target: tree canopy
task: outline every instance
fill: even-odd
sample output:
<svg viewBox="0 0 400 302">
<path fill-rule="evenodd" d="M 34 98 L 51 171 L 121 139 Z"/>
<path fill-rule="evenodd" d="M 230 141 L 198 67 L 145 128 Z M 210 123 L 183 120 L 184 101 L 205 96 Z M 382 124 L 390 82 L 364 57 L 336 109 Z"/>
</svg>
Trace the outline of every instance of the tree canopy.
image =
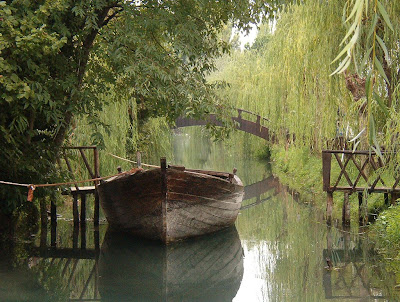
<svg viewBox="0 0 400 302">
<path fill-rule="evenodd" d="M 104 98 L 98 97 L 112 91 L 122 97 L 135 99 L 136 117 L 143 119 L 150 116 L 165 116 L 171 121 L 179 114 L 198 115 L 221 107 L 213 93 L 213 86 L 206 82 L 205 75 L 214 69 L 214 58 L 229 51 L 229 42 L 220 38 L 219 33 L 228 22 L 244 30 L 264 16 L 276 10 L 283 1 L 273 0 L 268 2 L 243 0 L 237 1 L 179 0 L 162 1 L 84 0 L 9 0 L 0 2 L 0 142 L 0 179 L 26 183 L 44 182 L 55 175 L 51 172 L 59 149 L 75 120 L 83 116 L 95 119 L 104 104 Z M 0 187 L 0 200 L 15 199 L 16 190 Z M 10 203 L 10 208 L 15 204 L 15 200 Z"/>
</svg>

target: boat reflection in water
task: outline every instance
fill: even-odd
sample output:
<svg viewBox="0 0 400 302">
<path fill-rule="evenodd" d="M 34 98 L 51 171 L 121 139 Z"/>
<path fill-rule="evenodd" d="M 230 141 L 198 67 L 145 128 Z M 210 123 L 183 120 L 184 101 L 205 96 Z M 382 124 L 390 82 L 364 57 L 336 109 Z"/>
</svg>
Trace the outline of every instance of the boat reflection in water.
<svg viewBox="0 0 400 302">
<path fill-rule="evenodd" d="M 100 292 L 102 300 L 109 301 L 231 301 L 236 295 L 243 277 L 243 251 L 236 227 L 232 227 L 216 233 L 166 245 L 158 242 L 137 238 L 124 233 L 107 232 L 101 249 L 99 262 L 100 286 Z"/>
</svg>

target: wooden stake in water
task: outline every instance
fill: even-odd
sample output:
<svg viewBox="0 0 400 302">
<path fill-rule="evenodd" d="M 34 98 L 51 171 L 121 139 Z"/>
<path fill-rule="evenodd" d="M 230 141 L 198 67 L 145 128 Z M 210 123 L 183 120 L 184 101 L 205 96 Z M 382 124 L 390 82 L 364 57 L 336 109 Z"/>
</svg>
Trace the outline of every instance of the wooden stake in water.
<svg viewBox="0 0 400 302">
<path fill-rule="evenodd" d="M 342 221 L 343 225 L 348 226 L 350 225 L 350 210 L 349 197 L 349 193 L 345 192 L 344 194 L 344 198 L 342 212 Z"/>
<path fill-rule="evenodd" d="M 137 167 L 140 168 L 141 168 L 142 164 L 141 166 L 141 155 L 140 151 L 137 151 L 136 155 L 137 157 Z"/>
</svg>

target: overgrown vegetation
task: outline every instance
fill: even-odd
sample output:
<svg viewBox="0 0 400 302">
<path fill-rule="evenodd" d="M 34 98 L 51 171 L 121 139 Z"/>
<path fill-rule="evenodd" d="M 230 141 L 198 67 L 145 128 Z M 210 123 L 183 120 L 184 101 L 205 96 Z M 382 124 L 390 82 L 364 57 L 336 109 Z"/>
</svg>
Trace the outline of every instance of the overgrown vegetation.
<svg viewBox="0 0 400 302">
<path fill-rule="evenodd" d="M 279 137 L 279 144 L 271 148 L 274 171 L 285 183 L 302 192 L 306 200 L 322 193 L 322 181 L 320 151 L 326 148 L 338 148 L 331 143 L 337 137 L 342 136 L 348 141 L 360 134 L 353 142 L 357 149 L 375 150 L 379 153 L 382 146 L 391 151 L 397 151 L 399 131 L 399 67 L 400 3 L 396 1 L 371 1 L 367 0 L 349 1 L 314 1 L 310 0 L 288 6 L 279 16 L 275 22 L 263 24 L 253 45 L 243 52 L 237 51 L 232 57 L 221 60 L 218 64 L 222 69 L 213 75 L 215 79 L 222 79 L 230 84 L 229 88 L 220 90 L 220 94 L 235 106 L 259 113 L 270 120 L 270 129 Z M 368 196 L 368 212 L 375 214 L 385 208 L 383 197 L 378 194 Z M 391 173 L 399 160 L 392 154 L 386 170 L 380 170 L 383 179 Z M 357 213 L 358 200 L 356 194 L 351 194 L 353 213 Z M 338 197 L 335 201 L 336 213 L 339 217 L 341 201 Z M 398 213 L 397 206 L 387 213 Z M 321 209 L 325 204 L 318 204 Z M 380 219 L 376 224 L 382 224 Z"/>
<path fill-rule="evenodd" d="M 263 15 L 273 11 L 281 4 L 281 0 L 261 1 L 170 1 L 75 0 L 42 0 L 38 1 L 9 0 L 0 2 L 0 127 L 0 179 L 21 183 L 36 183 L 53 182 L 57 180 L 57 171 L 55 163 L 65 139 L 71 136 L 75 124 L 95 124 L 95 134 L 91 136 L 90 143 L 101 143 L 105 140 L 98 128 L 102 127 L 98 118 L 99 113 L 112 103 L 120 101 L 130 105 L 121 116 L 122 123 L 126 123 L 126 114 L 132 125 L 121 127 L 117 130 L 132 129 L 131 137 L 134 141 L 135 135 L 133 129 L 151 117 L 165 117 L 170 123 L 180 114 L 199 116 L 210 111 L 222 113 L 224 109 L 213 92 L 215 85 L 205 82 L 205 76 L 214 69 L 214 59 L 229 50 L 229 43 L 220 38 L 219 34 L 228 22 L 237 27 L 247 29 L 251 22 L 257 22 Z M 25 188 L 19 189 L 1 186 L 0 191 L 1 210 L 11 212 L 25 199 Z M 124 138 L 120 144 L 127 144 Z"/>
</svg>

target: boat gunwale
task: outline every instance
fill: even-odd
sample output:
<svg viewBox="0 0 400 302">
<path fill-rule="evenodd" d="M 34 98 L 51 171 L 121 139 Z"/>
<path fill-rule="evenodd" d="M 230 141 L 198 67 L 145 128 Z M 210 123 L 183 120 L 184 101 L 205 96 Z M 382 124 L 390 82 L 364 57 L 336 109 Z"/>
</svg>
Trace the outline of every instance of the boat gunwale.
<svg viewBox="0 0 400 302">
<path fill-rule="evenodd" d="M 222 181 L 228 184 L 232 184 L 236 186 L 243 187 L 243 183 L 241 181 L 239 177 L 238 177 L 234 174 L 226 172 L 220 172 L 216 171 L 204 170 L 204 173 L 200 172 L 203 170 L 194 170 L 188 169 L 182 170 L 176 169 L 173 167 L 169 167 L 168 166 L 167 171 L 170 169 L 175 171 L 178 172 L 188 173 L 188 174 L 205 176 L 208 178 Z M 140 175 L 141 173 L 145 173 L 150 171 L 161 170 L 161 168 L 151 168 L 147 170 L 139 170 L 132 173 L 128 171 L 124 173 L 121 173 L 121 175 L 117 175 L 103 181 L 100 185 L 108 183 L 115 181 L 121 181 L 126 178 L 132 176 L 136 175 Z M 216 176 L 209 174 L 210 173 L 215 173 L 213 172 L 222 174 L 226 173 L 227 177 L 226 179 L 222 177 Z M 233 175 L 232 180 L 233 181 L 229 181 L 229 175 Z"/>
</svg>

